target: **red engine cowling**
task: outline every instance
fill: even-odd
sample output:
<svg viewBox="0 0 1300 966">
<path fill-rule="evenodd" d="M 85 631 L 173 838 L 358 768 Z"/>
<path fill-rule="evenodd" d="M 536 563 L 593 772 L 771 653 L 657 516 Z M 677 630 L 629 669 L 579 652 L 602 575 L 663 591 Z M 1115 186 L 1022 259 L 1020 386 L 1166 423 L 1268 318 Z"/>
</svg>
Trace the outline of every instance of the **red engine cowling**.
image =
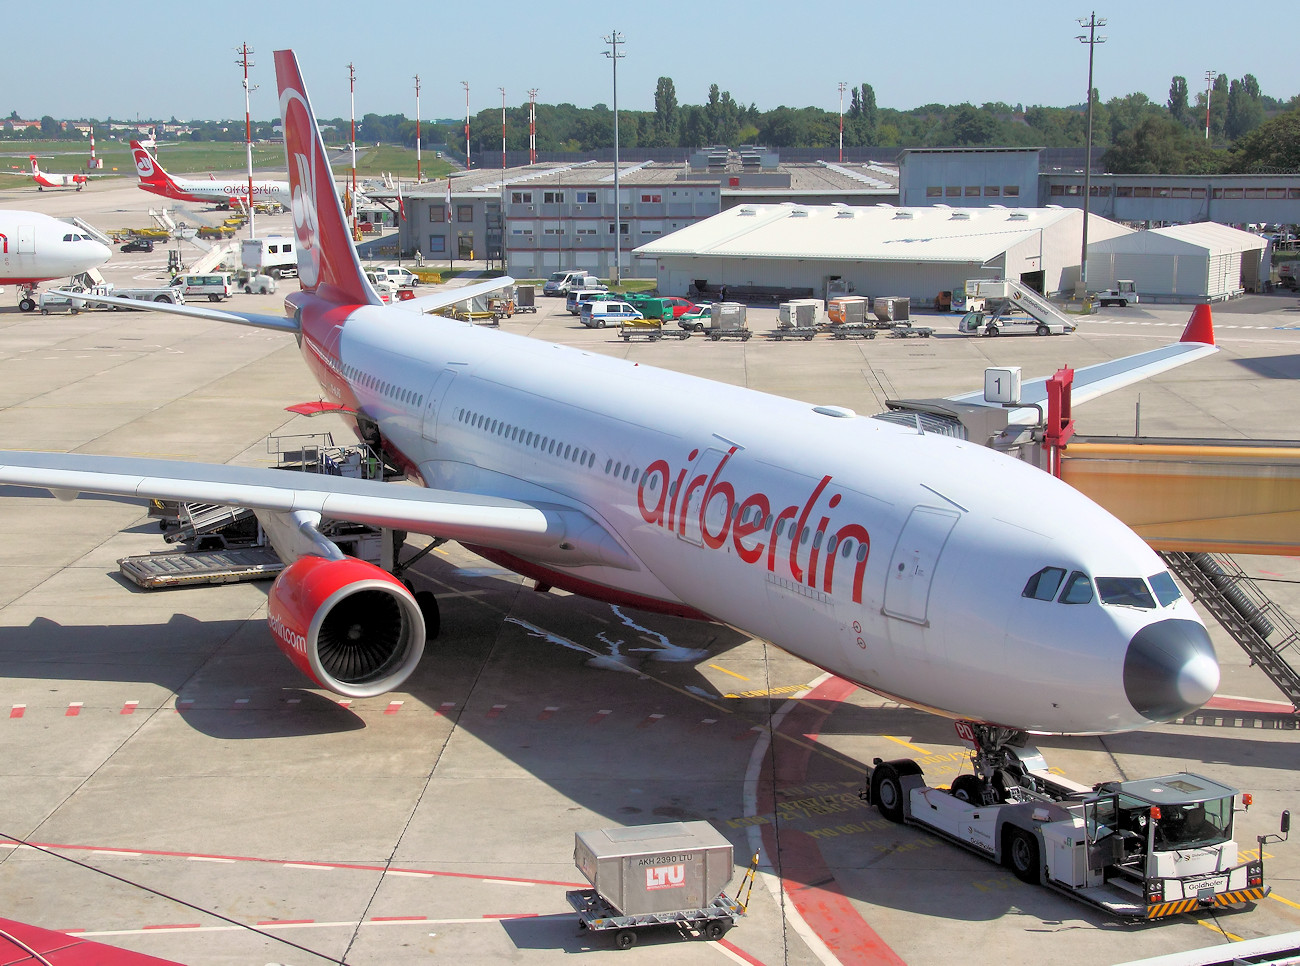
<svg viewBox="0 0 1300 966">
<path fill-rule="evenodd" d="M 315 556 L 303 556 L 280 573 L 270 590 L 267 620 L 280 648 L 302 672 L 321 686 L 348 697 L 360 698 L 378 695 L 400 686 L 415 668 L 423 652 L 426 630 L 421 612 L 409 591 L 391 574 L 360 559 L 329 560 Z"/>
</svg>

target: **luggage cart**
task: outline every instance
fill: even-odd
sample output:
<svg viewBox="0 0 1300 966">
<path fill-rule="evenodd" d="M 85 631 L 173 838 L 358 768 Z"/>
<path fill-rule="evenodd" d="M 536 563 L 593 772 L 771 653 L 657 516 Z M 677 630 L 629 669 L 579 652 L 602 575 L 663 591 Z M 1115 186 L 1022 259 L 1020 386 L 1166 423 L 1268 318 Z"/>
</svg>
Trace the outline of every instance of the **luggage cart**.
<svg viewBox="0 0 1300 966">
<path fill-rule="evenodd" d="M 746 341 L 753 335 L 746 322 L 747 307 L 742 303 L 723 302 L 714 304 L 711 308 L 711 323 L 708 334 L 711 341 L 718 341 L 725 338 Z"/>
<path fill-rule="evenodd" d="M 934 332 L 933 327 L 918 326 L 914 326 L 909 322 L 903 322 L 901 323 L 895 323 L 891 328 L 891 336 L 901 338 L 917 337 L 924 338 L 929 338 Z"/>
<path fill-rule="evenodd" d="M 675 926 L 711 940 L 720 939 L 746 911 L 759 858 L 756 852 L 734 900 L 723 889 L 733 876 L 731 843 L 707 822 L 695 821 L 590 831 L 575 833 L 574 862 L 593 888 L 567 891 L 566 898 L 579 916 L 579 927 L 593 932 L 613 932 L 615 945 L 623 950 L 636 944 L 638 929 L 655 926 Z"/>
<path fill-rule="evenodd" d="M 537 309 L 535 302 L 535 288 L 531 285 L 519 285 L 516 289 L 514 311 L 519 314 L 528 313 L 536 313 Z"/>
<path fill-rule="evenodd" d="M 858 339 L 870 340 L 875 338 L 876 332 L 875 327 L 864 322 L 847 322 L 840 324 L 834 324 L 829 329 L 832 338 L 839 340 Z"/>
</svg>

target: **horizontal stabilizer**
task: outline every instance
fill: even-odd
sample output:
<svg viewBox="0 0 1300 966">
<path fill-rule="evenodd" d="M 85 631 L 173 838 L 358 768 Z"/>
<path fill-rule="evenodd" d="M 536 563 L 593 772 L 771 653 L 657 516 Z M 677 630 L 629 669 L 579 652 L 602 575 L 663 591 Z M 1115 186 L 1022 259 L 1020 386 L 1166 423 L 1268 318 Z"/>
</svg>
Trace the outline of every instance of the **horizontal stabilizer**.
<svg viewBox="0 0 1300 966">
<path fill-rule="evenodd" d="M 181 305 L 168 302 L 150 302 L 142 300 L 64 290 L 52 290 L 54 294 L 86 302 L 145 311 L 157 311 L 180 316 L 230 323 L 296 333 L 300 328 L 295 320 L 284 316 L 237 312 L 197 306 Z"/>
</svg>

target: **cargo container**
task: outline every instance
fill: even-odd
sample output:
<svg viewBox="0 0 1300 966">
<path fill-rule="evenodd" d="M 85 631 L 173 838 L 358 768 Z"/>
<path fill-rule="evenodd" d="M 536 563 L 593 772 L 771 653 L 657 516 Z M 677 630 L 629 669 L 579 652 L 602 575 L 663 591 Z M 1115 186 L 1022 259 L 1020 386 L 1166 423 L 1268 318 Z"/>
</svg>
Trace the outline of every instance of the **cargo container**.
<svg viewBox="0 0 1300 966">
<path fill-rule="evenodd" d="M 636 915 L 704 907 L 723 890 L 734 874 L 732 844 L 707 822 L 695 821 L 580 832 L 575 835 L 575 865 L 608 904 L 621 915 Z"/>
<path fill-rule="evenodd" d="M 828 303 L 827 314 L 831 325 L 862 323 L 866 321 L 868 299 L 863 296 L 846 296 L 833 299 Z"/>
<path fill-rule="evenodd" d="M 874 301 L 873 308 L 877 319 L 887 327 L 891 327 L 895 323 L 910 320 L 910 299 L 906 297 L 877 297 Z"/>
</svg>

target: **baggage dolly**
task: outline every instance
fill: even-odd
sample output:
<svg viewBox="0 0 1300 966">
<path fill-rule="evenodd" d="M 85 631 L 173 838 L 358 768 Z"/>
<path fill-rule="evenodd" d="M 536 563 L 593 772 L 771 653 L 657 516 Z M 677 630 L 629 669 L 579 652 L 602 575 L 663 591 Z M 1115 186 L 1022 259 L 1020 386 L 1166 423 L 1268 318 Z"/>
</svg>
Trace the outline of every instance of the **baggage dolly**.
<svg viewBox="0 0 1300 966">
<path fill-rule="evenodd" d="M 613 932 L 614 944 L 621 949 L 631 948 L 637 941 L 637 930 L 650 926 L 683 926 L 691 928 L 702 937 L 711 940 L 720 939 L 734 925 L 737 918 L 745 914 L 745 906 L 721 892 L 704 908 L 686 909 L 626 916 L 620 915 L 593 889 L 567 891 L 566 897 L 579 916 L 579 927 L 594 932 Z"/>
</svg>

